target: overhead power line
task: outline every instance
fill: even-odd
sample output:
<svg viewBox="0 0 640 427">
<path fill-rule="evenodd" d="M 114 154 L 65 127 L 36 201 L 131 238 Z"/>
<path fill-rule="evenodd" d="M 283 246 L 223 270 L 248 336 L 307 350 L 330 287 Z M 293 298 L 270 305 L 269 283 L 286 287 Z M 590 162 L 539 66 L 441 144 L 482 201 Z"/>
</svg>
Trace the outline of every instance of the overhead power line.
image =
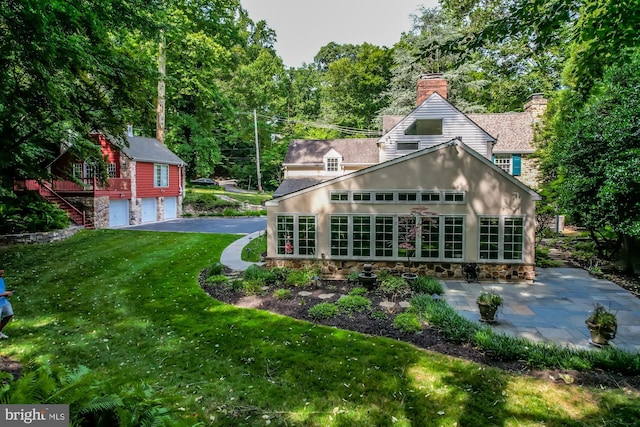
<svg viewBox="0 0 640 427">
<path fill-rule="evenodd" d="M 381 136 L 383 132 L 379 131 L 366 129 L 360 129 L 356 128 L 324 123 L 303 121 L 299 120 L 285 118 L 281 118 L 276 116 L 269 116 L 261 113 L 257 113 L 258 116 L 264 119 L 271 120 L 275 120 L 288 123 L 295 124 L 299 124 L 310 127 L 330 129 L 339 131 L 343 133 L 352 135 L 357 134 L 363 134 L 367 136 Z"/>
</svg>

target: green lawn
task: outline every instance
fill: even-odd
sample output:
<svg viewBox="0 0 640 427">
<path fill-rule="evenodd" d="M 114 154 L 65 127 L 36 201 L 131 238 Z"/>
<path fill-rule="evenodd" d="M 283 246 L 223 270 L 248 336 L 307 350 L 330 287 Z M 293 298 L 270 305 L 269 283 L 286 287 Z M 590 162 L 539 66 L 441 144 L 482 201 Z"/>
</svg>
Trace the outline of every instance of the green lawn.
<svg viewBox="0 0 640 427">
<path fill-rule="evenodd" d="M 264 201 L 272 199 L 272 195 L 267 193 L 258 194 L 256 193 L 242 193 L 230 192 L 226 191 L 219 187 L 217 188 L 210 188 L 198 186 L 188 187 L 188 191 L 192 191 L 195 193 L 210 193 L 218 196 L 222 195 L 230 197 L 240 202 L 247 202 L 254 205 L 260 205 Z"/>
<path fill-rule="evenodd" d="M 0 342 L 0 354 L 26 362 L 33 360 L 46 365 L 87 366 L 96 385 L 95 394 L 116 393 L 142 381 L 152 386 L 154 399 L 169 410 L 178 425 L 418 426 L 534 426 L 633 425 L 640 416 L 638 393 L 571 387 L 514 375 L 415 348 L 408 344 L 307 323 L 251 309 L 241 309 L 219 303 L 205 295 L 197 284 L 198 271 L 218 261 L 223 248 L 239 236 L 183 233 L 160 233 L 126 230 L 84 231 L 66 241 L 43 245 L 0 248 L 0 266 L 4 266 L 7 288 L 17 291 L 11 302 L 17 315 L 5 331 L 11 339 Z"/>
</svg>

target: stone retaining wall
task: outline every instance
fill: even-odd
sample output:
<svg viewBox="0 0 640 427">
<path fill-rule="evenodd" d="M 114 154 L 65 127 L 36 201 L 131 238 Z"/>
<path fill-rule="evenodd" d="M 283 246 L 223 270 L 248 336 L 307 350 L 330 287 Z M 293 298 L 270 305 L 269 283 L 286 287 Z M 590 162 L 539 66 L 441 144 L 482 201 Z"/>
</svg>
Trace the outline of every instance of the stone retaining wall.
<svg viewBox="0 0 640 427">
<path fill-rule="evenodd" d="M 47 243 L 66 239 L 76 234 L 80 230 L 85 227 L 75 226 L 62 230 L 57 230 L 48 232 L 26 233 L 7 235 L 0 235 L 0 245 L 25 244 L 34 244 Z"/>
<path fill-rule="evenodd" d="M 386 271 L 392 274 L 400 274 L 406 272 L 416 273 L 422 275 L 434 276 L 443 279 L 463 279 L 463 264 L 447 263 L 422 263 L 407 267 L 403 263 L 389 262 L 371 262 L 373 273 L 378 274 L 382 271 Z M 364 261 L 331 261 L 276 259 L 265 259 L 266 268 L 279 267 L 284 267 L 292 269 L 300 269 L 306 267 L 320 266 L 324 278 L 344 279 L 351 273 L 360 273 L 363 269 Z M 480 269 L 479 280 L 502 280 L 521 281 L 526 280 L 530 281 L 535 279 L 535 265 L 479 264 Z"/>
</svg>

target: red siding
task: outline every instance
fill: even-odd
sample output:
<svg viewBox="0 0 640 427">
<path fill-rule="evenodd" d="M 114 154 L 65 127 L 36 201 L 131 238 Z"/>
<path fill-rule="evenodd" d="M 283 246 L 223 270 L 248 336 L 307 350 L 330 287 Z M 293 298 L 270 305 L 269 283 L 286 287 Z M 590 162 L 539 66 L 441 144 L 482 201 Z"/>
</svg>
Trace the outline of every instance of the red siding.
<svg viewBox="0 0 640 427">
<path fill-rule="evenodd" d="M 175 165 L 169 165 L 169 187 L 154 187 L 154 164 L 152 163 L 136 162 L 136 195 L 138 198 L 155 197 L 178 196 L 180 193 L 180 185 L 179 168 Z"/>
</svg>

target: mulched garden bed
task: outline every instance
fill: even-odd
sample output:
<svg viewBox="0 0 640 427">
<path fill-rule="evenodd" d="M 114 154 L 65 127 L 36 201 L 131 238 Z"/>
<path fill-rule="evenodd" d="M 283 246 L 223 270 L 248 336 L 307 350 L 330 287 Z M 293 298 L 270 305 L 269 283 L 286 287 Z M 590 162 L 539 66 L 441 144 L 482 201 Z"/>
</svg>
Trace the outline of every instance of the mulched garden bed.
<svg viewBox="0 0 640 427">
<path fill-rule="evenodd" d="M 561 382 L 593 387 L 622 388 L 631 392 L 640 393 L 640 376 L 623 376 L 602 371 L 575 371 L 555 369 L 543 370 L 532 369 L 521 361 L 507 362 L 495 359 L 488 354 L 471 345 L 455 343 L 445 339 L 438 330 L 426 326 L 420 334 L 409 334 L 401 332 L 393 326 L 393 318 L 404 310 L 397 305 L 394 310 L 383 309 L 379 304 L 387 299 L 380 294 L 371 291 L 365 296 L 371 300 L 372 310 L 381 310 L 387 313 L 387 320 L 374 319 L 369 313 L 355 313 L 349 316 L 341 315 L 328 319 L 315 319 L 309 315 L 309 308 L 322 302 L 336 302 L 341 295 L 346 295 L 352 287 L 347 281 L 321 281 L 316 289 L 307 289 L 312 295 L 302 297 L 297 294 L 300 289 L 280 286 L 276 289 L 290 289 L 292 298 L 283 300 L 274 298 L 272 295 L 276 288 L 266 289 L 259 295 L 246 295 L 242 292 L 236 292 L 228 287 L 205 284 L 201 274 L 200 284 L 204 291 L 213 298 L 222 302 L 240 307 L 264 310 L 297 319 L 374 336 L 381 336 L 410 343 L 420 348 L 494 367 L 513 373 L 526 375 L 555 382 Z M 320 299 L 319 294 L 336 294 L 330 299 Z"/>
</svg>

